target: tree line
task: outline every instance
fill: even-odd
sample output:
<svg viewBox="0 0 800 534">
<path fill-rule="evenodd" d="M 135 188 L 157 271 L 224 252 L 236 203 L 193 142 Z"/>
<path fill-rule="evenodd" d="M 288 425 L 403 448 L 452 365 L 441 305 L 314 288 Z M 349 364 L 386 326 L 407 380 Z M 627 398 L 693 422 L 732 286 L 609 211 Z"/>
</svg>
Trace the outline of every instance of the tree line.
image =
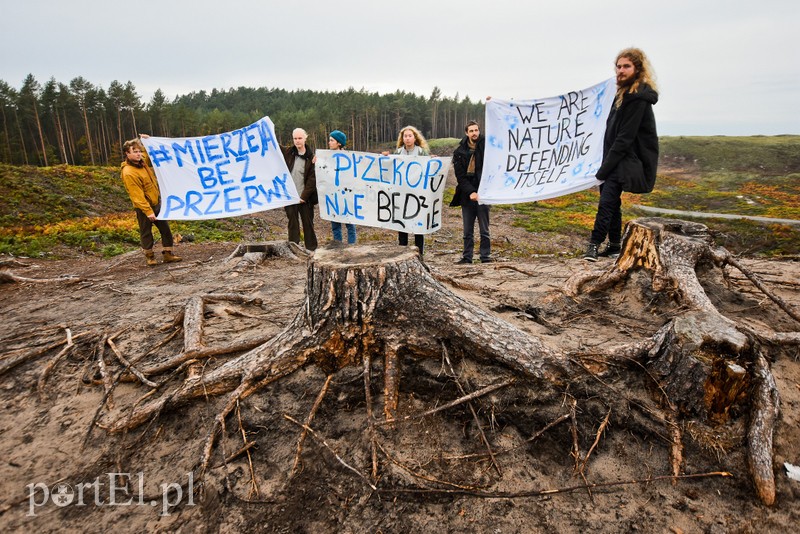
<svg viewBox="0 0 800 534">
<path fill-rule="evenodd" d="M 148 102 L 144 102 L 132 82 L 112 81 L 106 89 L 79 76 L 65 84 L 51 78 L 42 85 L 29 73 L 18 90 L 0 79 L 0 100 L 2 127 L 0 134 L 0 159 L 1 163 L 47 166 L 60 164 L 83 165 L 112 165 L 121 162 L 121 143 L 142 133 L 165 137 L 189 137 L 216 134 L 249 125 L 267 114 L 274 122 L 277 135 L 283 144 L 291 144 L 291 131 L 298 126 L 308 131 L 311 145 L 326 148 L 328 132 L 337 129 L 347 132 L 349 150 L 368 151 L 395 141 L 400 128 L 409 124 L 416 126 L 429 138 L 462 137 L 465 122 L 472 119 L 480 120 L 484 113 L 484 102 L 443 96 L 437 86 L 428 97 L 399 90 L 387 95 L 350 88 L 340 92 L 239 87 L 226 90 L 199 91 L 177 96 L 170 102 L 161 89 L 156 90 Z"/>
</svg>

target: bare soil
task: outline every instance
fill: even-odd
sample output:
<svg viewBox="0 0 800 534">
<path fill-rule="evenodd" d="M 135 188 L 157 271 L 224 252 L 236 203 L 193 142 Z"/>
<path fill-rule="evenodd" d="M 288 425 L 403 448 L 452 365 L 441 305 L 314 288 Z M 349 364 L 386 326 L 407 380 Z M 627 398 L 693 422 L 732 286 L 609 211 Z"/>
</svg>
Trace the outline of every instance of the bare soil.
<svg viewBox="0 0 800 534">
<path fill-rule="evenodd" d="M 0 376 L 0 451 L 0 531 L 5 532 L 426 532 L 793 532 L 800 523 L 800 483 L 787 477 L 783 462 L 800 466 L 800 366 L 797 347 L 773 351 L 772 367 L 781 397 L 781 414 L 775 433 L 774 462 L 778 503 L 769 509 L 757 501 L 747 474 L 740 440 L 727 440 L 724 427 L 717 436 L 693 436 L 692 421 L 684 421 L 685 474 L 725 471 L 733 475 L 608 486 L 522 498 L 484 498 L 457 493 L 402 491 L 413 487 L 518 492 L 640 480 L 669 474 L 669 448 L 664 438 L 611 425 L 601 435 L 582 478 L 575 475 L 570 424 L 557 424 L 527 445 L 514 448 L 541 430 L 524 417 L 538 408 L 522 388 L 514 396 L 486 396 L 476 403 L 486 433 L 498 454 L 499 474 L 487 460 L 473 418 L 464 405 L 390 428 L 380 426 L 380 477 L 377 486 L 391 491 L 373 492 L 366 480 L 370 464 L 364 389 L 360 367 L 338 372 L 312 424 L 318 439 L 306 439 L 300 473 L 290 478 L 300 428 L 283 415 L 304 422 L 324 381 L 325 372 L 309 366 L 247 398 L 230 418 L 203 481 L 191 478 L 213 420 L 225 398 L 210 396 L 201 402 L 163 413 L 153 424 L 124 435 L 111 435 L 98 426 L 82 444 L 105 393 L 97 365 L 97 344 L 82 345 L 78 337 L 75 349 L 53 368 L 40 395 L 36 388 L 43 369 L 63 346 L 56 347 Z M 303 300 L 306 263 L 277 257 L 256 266 L 224 261 L 237 243 L 179 244 L 182 263 L 147 268 L 139 252 L 110 259 L 87 257 L 51 262 L 24 260 L 11 271 L 33 279 L 75 274 L 81 281 L 44 284 L 9 283 L 0 285 L 0 363 L 24 344 L 64 342 L 67 327 L 73 336 L 113 335 L 117 348 L 127 359 L 154 362 L 182 352 L 183 340 L 174 323 L 191 296 L 233 292 L 263 300 L 263 306 L 218 303 L 206 308 L 204 342 L 209 348 L 274 334 L 290 322 Z M 558 236 L 532 234 L 511 226 L 499 211 L 491 222 L 497 263 L 455 266 L 460 254 L 460 217 L 457 210 L 445 209 L 444 228 L 427 239 L 424 260 L 434 273 L 460 282 L 453 291 L 555 347 L 578 350 L 650 335 L 669 318 L 670 298 L 647 293 L 644 273 L 607 299 L 578 300 L 568 315 L 536 317 L 542 297 L 560 288 L 571 274 L 598 267 L 573 257 L 514 257 L 518 248 L 540 249 L 544 239 L 572 254 L 583 244 Z M 755 327 L 797 332 L 797 325 L 736 272 L 727 282 L 719 275 L 705 282 L 719 309 L 729 317 Z M 423 411 L 459 397 L 442 362 L 404 358 L 399 416 Z M 800 262 L 749 259 L 744 263 L 790 304 L 800 307 Z M 113 393 L 114 409 L 99 419 L 103 427 L 149 389 L 138 383 L 121 383 Z M 477 390 L 502 371 L 466 362 L 458 368 Z M 584 453 L 594 441 L 606 408 L 585 403 L 595 424 L 578 428 Z M 359 228 L 359 242 L 394 242 L 396 235 L 387 231 Z M 54 494 L 45 501 L 44 486 L 56 492 L 59 483 L 73 502 L 59 507 Z M 266 227 L 284 227 L 283 211 L 262 215 Z M 375 405 L 383 405 L 378 361 L 373 376 Z M 123 368 L 107 348 L 104 359 L 114 375 Z M 223 462 L 243 446 L 243 436 L 256 444 L 247 452 Z M 331 235 L 327 221 L 317 221 L 322 243 Z M 176 506 L 163 506 L 164 485 L 173 485 L 166 499 Z M 233 356 L 223 356 L 206 363 L 212 368 Z M 78 487 L 83 487 L 83 506 L 78 503 Z M 128 473 L 128 481 L 109 473 Z M 346 468 L 336 456 L 360 473 Z"/>
</svg>

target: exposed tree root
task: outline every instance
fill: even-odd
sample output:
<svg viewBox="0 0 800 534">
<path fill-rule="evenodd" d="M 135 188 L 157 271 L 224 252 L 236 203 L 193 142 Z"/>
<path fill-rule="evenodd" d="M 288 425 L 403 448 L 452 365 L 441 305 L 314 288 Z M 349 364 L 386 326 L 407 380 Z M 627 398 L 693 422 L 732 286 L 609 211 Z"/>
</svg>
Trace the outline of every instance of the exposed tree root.
<svg viewBox="0 0 800 534">
<path fill-rule="evenodd" d="M 60 341 L 43 346 L 32 350 L 24 349 L 18 349 L 10 353 L 4 355 L 0 361 L 0 376 L 1 376 L 22 363 L 33 360 L 45 354 L 49 351 L 64 344 L 68 345 L 78 339 L 87 336 L 93 335 L 92 331 L 85 331 L 68 337 L 67 341 Z M 59 356 L 53 363 L 53 367 L 60 359 L 65 353 Z M 48 373 L 52 370 L 51 368 Z"/>
<path fill-rule="evenodd" d="M 749 464 L 757 494 L 764 504 L 774 504 L 771 451 L 774 423 L 778 415 L 777 391 L 767 363 L 750 332 L 719 312 L 704 291 L 696 272 L 731 259 L 714 247 L 705 225 L 650 217 L 631 222 L 626 229 L 622 253 L 610 270 L 579 274 L 566 282 L 565 292 L 573 298 L 597 294 L 625 282 L 633 271 L 643 269 L 652 274 L 652 290 L 669 294 L 680 303 L 679 313 L 648 337 L 574 354 L 551 346 L 450 292 L 431 274 L 416 252 L 400 247 L 359 246 L 318 249 L 309 260 L 304 303 L 289 324 L 275 336 L 211 370 L 189 377 L 174 389 L 157 397 L 154 390 L 106 427 L 116 433 L 139 427 L 167 410 L 175 410 L 203 396 L 226 395 L 205 442 L 199 464 L 201 476 L 210 463 L 218 437 L 224 433 L 228 416 L 250 395 L 312 363 L 328 375 L 304 424 L 284 416 L 302 428 L 292 471 L 298 469 L 304 437 L 309 434 L 331 451 L 340 463 L 363 479 L 370 488 L 377 489 L 378 471 L 377 450 L 381 449 L 373 419 L 372 361 L 383 362 L 384 424 L 389 427 L 414 416 L 397 416 L 402 357 L 438 359 L 444 351 L 447 371 L 461 395 L 452 405 L 467 404 L 495 471 L 501 473 L 496 452 L 471 401 L 514 381 L 515 389 L 534 391 L 538 403 L 555 405 L 569 387 L 575 467 L 586 483 L 581 487 L 589 491 L 604 484 L 588 484 L 584 472 L 603 435 L 619 422 L 660 437 L 670 446 L 672 476 L 657 479 L 679 480 L 683 455 L 679 419 L 690 418 L 708 426 L 726 423 L 732 406 L 753 406 L 748 432 Z M 346 367 L 362 367 L 371 453 L 371 476 L 365 475 L 342 459 L 310 426 L 335 373 Z M 162 364 L 139 369 L 144 376 L 165 372 L 203 354 L 203 313 L 206 296 L 192 298 L 184 313 L 184 352 Z M 509 373 L 508 378 L 470 393 L 456 375 L 448 354 L 456 354 Z M 620 370 L 624 368 L 654 384 L 653 398 L 627 392 Z M 576 407 L 590 398 L 601 399 L 606 415 L 595 416 L 587 433 L 586 418 Z M 793 332 L 773 339 L 796 342 Z M 757 390 L 756 399 L 747 398 L 751 383 Z M 582 435 L 594 436 L 593 443 L 582 443 Z M 243 433 L 244 449 L 249 445 Z"/>
<path fill-rule="evenodd" d="M 289 241 L 272 241 L 263 243 L 240 244 L 224 261 L 228 262 L 236 258 L 241 258 L 240 263 L 255 265 L 262 262 L 269 257 L 280 257 L 298 260 L 309 258 L 310 252 L 296 243 Z"/>
<path fill-rule="evenodd" d="M 40 284 L 63 283 L 76 283 L 82 281 L 82 279 L 74 275 L 65 275 L 55 278 L 38 279 L 19 276 L 9 271 L 0 271 L 0 284 L 5 283 L 27 283 Z"/>
<path fill-rule="evenodd" d="M 779 414 L 779 399 L 776 384 L 765 358 L 761 353 L 757 351 L 754 363 L 755 389 L 751 417 L 751 423 L 747 432 L 748 450 L 747 458 L 749 471 L 755 486 L 757 495 L 765 505 L 773 505 L 775 501 L 775 483 L 773 471 L 773 461 L 772 446 L 774 426 Z"/>
<path fill-rule="evenodd" d="M 653 273 L 652 286 L 656 291 L 671 290 L 689 310 L 675 317 L 660 354 L 651 352 L 647 364 L 670 399 L 676 399 L 679 411 L 698 416 L 712 424 L 724 423 L 731 405 L 742 403 L 750 382 L 755 384 L 748 434 L 748 464 L 757 495 L 764 504 L 772 505 L 775 499 L 774 478 L 772 474 L 772 434 L 778 414 L 778 392 L 767 362 L 753 341 L 759 338 L 778 344 L 796 344 L 800 338 L 796 332 L 756 334 L 748 326 L 738 324 L 720 314 L 703 289 L 695 271 L 710 264 L 730 264 L 737 268 L 762 292 L 794 320 L 800 320 L 797 310 L 772 293 L 754 273 L 743 266 L 725 249 L 715 248 L 707 228 L 701 224 L 657 218 L 633 220 L 626 228 L 622 253 L 610 270 L 577 276 L 567 283 L 568 292 L 573 295 L 603 291 L 624 280 L 634 268 L 642 268 Z M 678 435 L 673 438 L 673 474 L 677 474 L 681 456 L 678 449 Z"/>
</svg>

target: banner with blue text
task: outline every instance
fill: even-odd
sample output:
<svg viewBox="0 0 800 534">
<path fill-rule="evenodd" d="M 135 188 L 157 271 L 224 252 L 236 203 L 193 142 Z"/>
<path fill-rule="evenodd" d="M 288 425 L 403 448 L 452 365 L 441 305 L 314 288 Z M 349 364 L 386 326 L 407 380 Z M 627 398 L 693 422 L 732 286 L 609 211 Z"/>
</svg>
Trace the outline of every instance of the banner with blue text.
<svg viewBox="0 0 800 534">
<path fill-rule="evenodd" d="M 372 153 L 346 151 L 317 150 L 316 173 L 320 215 L 322 219 L 390 229 L 415 234 L 428 234 L 437 231 L 441 226 L 443 194 L 451 157 L 443 157 L 383 155 Z"/>
<path fill-rule="evenodd" d="M 493 98 L 486 103 L 486 140 L 483 169 L 478 195 L 480 204 L 512 204 L 552 198 L 587 189 L 599 183 L 594 177 L 602 162 L 603 140 L 606 123 L 616 91 L 614 78 L 591 87 L 550 98 L 527 100 L 502 100 Z"/>
<path fill-rule="evenodd" d="M 192 138 L 173 138 L 151 137 L 142 140 L 157 176 L 161 195 L 161 210 L 157 218 L 168 220 L 188 220 L 211 219 L 244 215 L 299 203 L 300 199 L 276 139 L 272 122 L 267 116 L 255 123 L 231 132 Z"/>
</svg>

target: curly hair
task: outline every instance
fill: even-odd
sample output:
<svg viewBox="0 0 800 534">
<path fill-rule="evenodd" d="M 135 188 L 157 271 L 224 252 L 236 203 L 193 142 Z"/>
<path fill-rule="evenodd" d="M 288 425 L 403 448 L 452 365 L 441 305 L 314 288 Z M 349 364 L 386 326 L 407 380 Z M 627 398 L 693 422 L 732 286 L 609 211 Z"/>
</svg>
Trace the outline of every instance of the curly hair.
<svg viewBox="0 0 800 534">
<path fill-rule="evenodd" d="M 143 150 L 144 148 L 142 143 L 139 138 L 136 138 L 125 141 L 122 148 L 123 152 L 123 157 L 125 157 L 132 148 L 137 147 Z"/>
<path fill-rule="evenodd" d="M 617 90 L 615 100 L 615 108 L 620 106 L 625 92 L 632 93 L 636 93 L 641 84 L 646 84 L 655 91 L 658 92 L 654 70 L 649 60 L 645 54 L 641 49 L 631 47 L 623 50 L 618 53 L 614 64 L 621 58 L 625 58 L 631 61 L 635 68 L 635 80 L 630 86 L 620 87 Z"/>
<path fill-rule="evenodd" d="M 397 141 L 396 148 L 400 148 L 404 146 L 403 139 L 403 135 L 406 130 L 410 130 L 413 134 L 415 139 L 415 145 L 419 146 L 424 149 L 428 149 L 428 142 L 417 128 L 409 125 L 402 128 L 399 133 Z"/>
</svg>

